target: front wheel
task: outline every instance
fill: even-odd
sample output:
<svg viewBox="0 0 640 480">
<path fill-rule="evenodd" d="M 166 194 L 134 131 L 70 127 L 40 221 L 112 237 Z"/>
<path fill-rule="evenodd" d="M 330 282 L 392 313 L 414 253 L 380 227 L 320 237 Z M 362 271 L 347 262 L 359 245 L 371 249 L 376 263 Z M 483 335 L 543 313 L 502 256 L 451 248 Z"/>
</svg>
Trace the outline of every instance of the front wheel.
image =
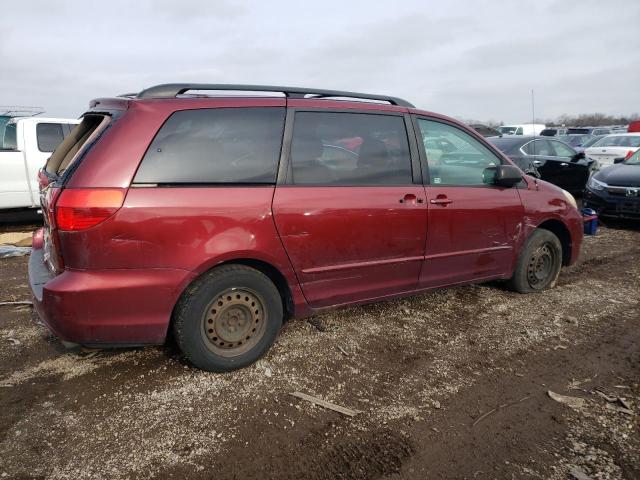
<svg viewBox="0 0 640 480">
<path fill-rule="evenodd" d="M 264 354 L 274 342 L 281 327 L 283 318 L 283 307 L 279 292 L 271 280 L 260 271 L 241 265 L 228 265 L 213 270 L 205 275 L 188 288 L 176 308 L 174 316 L 173 332 L 179 348 L 191 363 L 203 370 L 221 372 L 233 370 L 244 367 L 254 362 Z"/>
<path fill-rule="evenodd" d="M 537 229 L 530 236 L 520 254 L 512 278 L 507 282 L 510 288 L 521 293 L 530 293 L 542 291 L 555 286 L 562 264 L 562 246 L 557 236 L 548 230 L 542 229 Z"/>
</svg>

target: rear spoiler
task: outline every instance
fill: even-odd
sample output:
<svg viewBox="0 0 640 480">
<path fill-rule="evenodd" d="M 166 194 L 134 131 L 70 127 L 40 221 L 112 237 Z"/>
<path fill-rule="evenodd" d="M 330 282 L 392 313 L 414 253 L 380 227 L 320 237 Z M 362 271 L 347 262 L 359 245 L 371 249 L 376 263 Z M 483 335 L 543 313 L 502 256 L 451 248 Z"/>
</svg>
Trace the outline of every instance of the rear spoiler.
<svg viewBox="0 0 640 480">
<path fill-rule="evenodd" d="M 131 99 L 124 97 L 120 98 L 100 98 L 94 99 L 90 101 L 89 106 L 92 111 L 117 110 L 128 110 Z"/>
</svg>

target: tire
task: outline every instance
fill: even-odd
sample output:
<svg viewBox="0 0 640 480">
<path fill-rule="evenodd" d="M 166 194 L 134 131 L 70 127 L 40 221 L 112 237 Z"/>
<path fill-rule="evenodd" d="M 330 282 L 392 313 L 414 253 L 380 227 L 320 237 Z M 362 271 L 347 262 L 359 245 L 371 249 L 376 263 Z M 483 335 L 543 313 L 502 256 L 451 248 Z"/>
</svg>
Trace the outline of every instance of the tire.
<svg viewBox="0 0 640 480">
<path fill-rule="evenodd" d="M 507 285 L 510 289 L 522 293 L 530 293 L 539 292 L 554 287 L 557 281 L 562 264 L 562 246 L 557 236 L 548 230 L 542 229 L 536 229 L 527 240 L 518 258 L 515 270 Z"/>
<path fill-rule="evenodd" d="M 178 347 L 189 361 L 195 366 L 203 370 L 215 372 L 224 372 L 246 367 L 260 358 L 273 344 L 283 323 L 283 304 L 278 290 L 268 277 L 258 270 L 242 265 L 230 265 L 217 268 L 206 274 L 189 287 L 174 310 L 173 331 Z"/>
</svg>

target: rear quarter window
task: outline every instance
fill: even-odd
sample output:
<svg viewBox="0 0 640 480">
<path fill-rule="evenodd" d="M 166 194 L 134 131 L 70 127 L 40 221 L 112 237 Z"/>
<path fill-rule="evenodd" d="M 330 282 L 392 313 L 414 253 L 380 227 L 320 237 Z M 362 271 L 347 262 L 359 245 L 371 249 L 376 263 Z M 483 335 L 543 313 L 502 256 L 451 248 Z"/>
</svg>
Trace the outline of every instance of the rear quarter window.
<svg viewBox="0 0 640 480">
<path fill-rule="evenodd" d="M 206 183 L 221 184 L 234 183 L 271 184 L 275 183 L 284 127 L 285 109 L 278 107 L 257 107 L 251 108 L 227 108 L 188 110 L 173 113 L 157 133 L 146 153 L 135 177 L 134 183 L 169 184 L 199 184 Z"/>
<path fill-rule="evenodd" d="M 62 124 L 58 123 L 38 123 L 36 127 L 36 133 L 38 148 L 41 152 L 53 152 L 62 142 L 64 138 Z"/>
</svg>

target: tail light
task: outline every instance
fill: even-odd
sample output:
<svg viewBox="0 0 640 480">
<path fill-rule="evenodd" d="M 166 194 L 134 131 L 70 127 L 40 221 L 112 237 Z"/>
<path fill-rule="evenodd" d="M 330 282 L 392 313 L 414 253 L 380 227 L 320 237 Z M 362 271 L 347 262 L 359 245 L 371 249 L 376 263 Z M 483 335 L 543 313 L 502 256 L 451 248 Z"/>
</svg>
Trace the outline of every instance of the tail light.
<svg viewBox="0 0 640 480">
<path fill-rule="evenodd" d="M 55 221 L 57 229 L 64 231 L 77 231 L 87 229 L 97 225 L 109 218 L 121 208 L 125 197 L 125 189 L 106 189 L 81 188 L 77 189 L 64 189 L 55 203 Z"/>
<path fill-rule="evenodd" d="M 630 158 L 635 152 L 633 150 L 629 150 L 625 157 L 623 158 L 626 160 Z"/>
</svg>

